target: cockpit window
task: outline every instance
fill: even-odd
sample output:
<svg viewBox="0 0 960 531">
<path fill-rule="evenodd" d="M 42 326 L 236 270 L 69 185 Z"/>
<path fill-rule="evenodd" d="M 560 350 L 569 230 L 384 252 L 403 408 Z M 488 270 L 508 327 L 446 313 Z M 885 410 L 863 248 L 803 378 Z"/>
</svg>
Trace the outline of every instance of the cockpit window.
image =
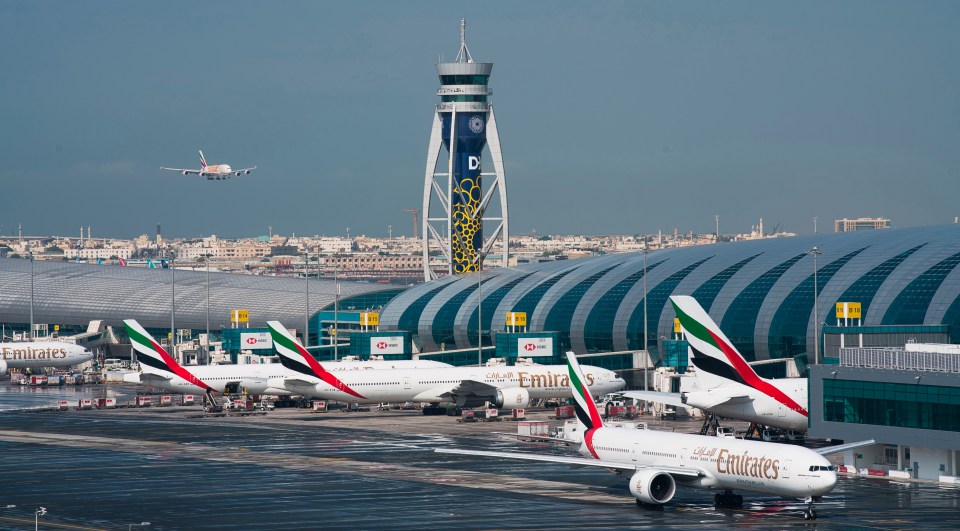
<svg viewBox="0 0 960 531">
<path fill-rule="evenodd" d="M 814 465 L 809 467 L 809 471 L 836 471 L 838 467 L 834 466 L 828 466 Z"/>
</svg>

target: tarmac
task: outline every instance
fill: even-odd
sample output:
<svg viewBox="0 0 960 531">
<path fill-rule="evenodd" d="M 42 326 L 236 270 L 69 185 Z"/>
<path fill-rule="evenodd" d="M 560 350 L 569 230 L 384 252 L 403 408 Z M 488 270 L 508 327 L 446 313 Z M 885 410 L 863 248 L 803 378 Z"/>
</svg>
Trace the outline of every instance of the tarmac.
<svg viewBox="0 0 960 531">
<path fill-rule="evenodd" d="M 301 409 L 280 409 L 256 416 L 207 416 L 196 406 L 184 407 L 75 411 L 5 411 L 0 418 L 0 456 L 4 477 L 0 485 L 0 529 L 31 529 L 36 507 L 48 509 L 40 519 L 40 529 L 123 529 L 150 521 L 149 529 L 615 529 L 678 529 L 736 527 L 757 529 L 806 528 L 863 529 L 960 529 L 960 488 L 917 482 L 901 482 L 859 477 L 842 477 L 836 489 L 817 506 L 819 518 L 811 523 L 802 519 L 802 502 L 743 492 L 744 508 L 715 510 L 712 491 L 679 488 L 675 499 L 661 510 L 637 507 L 624 479 L 606 471 L 553 464 L 434 454 L 434 447 L 462 447 L 491 450 L 569 453 L 571 449 L 552 443 L 527 443 L 498 433 L 516 433 L 516 425 L 511 421 L 460 423 L 457 417 L 422 416 L 419 411 L 313 412 Z M 700 422 L 647 419 L 650 428 L 697 432 Z M 528 420 L 551 420 L 553 410 L 528 411 Z M 120 402 L 131 393 L 121 387 L 109 386 Z"/>
</svg>

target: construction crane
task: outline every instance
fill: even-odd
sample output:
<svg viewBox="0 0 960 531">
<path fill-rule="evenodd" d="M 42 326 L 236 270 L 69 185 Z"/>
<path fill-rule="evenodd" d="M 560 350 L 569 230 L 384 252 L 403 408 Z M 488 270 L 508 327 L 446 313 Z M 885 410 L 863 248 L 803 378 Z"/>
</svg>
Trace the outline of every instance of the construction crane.
<svg viewBox="0 0 960 531">
<path fill-rule="evenodd" d="M 418 221 L 419 209 L 403 209 L 404 212 L 412 214 L 413 222 L 413 235 L 414 239 L 418 239 Z"/>
</svg>

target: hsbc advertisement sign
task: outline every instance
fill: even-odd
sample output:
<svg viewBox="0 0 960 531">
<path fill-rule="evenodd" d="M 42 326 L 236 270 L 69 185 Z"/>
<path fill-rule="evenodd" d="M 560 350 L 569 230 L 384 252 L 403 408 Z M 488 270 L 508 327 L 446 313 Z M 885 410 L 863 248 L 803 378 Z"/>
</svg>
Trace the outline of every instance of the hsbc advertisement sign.
<svg viewBox="0 0 960 531">
<path fill-rule="evenodd" d="M 553 338 L 518 338 L 518 356 L 522 357 L 545 356 L 553 356 Z"/>
<path fill-rule="evenodd" d="M 370 353 L 374 355 L 385 354 L 403 354 L 403 336 L 379 336 L 370 338 Z"/>
<path fill-rule="evenodd" d="M 271 349 L 274 347 L 269 332 L 260 332 L 258 333 L 240 333 L 241 349 L 246 350 Z"/>
</svg>

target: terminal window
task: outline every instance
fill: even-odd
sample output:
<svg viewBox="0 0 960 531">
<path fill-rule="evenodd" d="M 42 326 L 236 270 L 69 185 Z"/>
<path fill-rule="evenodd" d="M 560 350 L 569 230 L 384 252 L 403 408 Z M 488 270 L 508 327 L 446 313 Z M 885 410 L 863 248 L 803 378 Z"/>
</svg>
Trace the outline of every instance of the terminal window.
<svg viewBox="0 0 960 531">
<path fill-rule="evenodd" d="M 848 380 L 824 380 L 824 421 L 960 432 L 960 387 L 955 387 Z"/>
</svg>

